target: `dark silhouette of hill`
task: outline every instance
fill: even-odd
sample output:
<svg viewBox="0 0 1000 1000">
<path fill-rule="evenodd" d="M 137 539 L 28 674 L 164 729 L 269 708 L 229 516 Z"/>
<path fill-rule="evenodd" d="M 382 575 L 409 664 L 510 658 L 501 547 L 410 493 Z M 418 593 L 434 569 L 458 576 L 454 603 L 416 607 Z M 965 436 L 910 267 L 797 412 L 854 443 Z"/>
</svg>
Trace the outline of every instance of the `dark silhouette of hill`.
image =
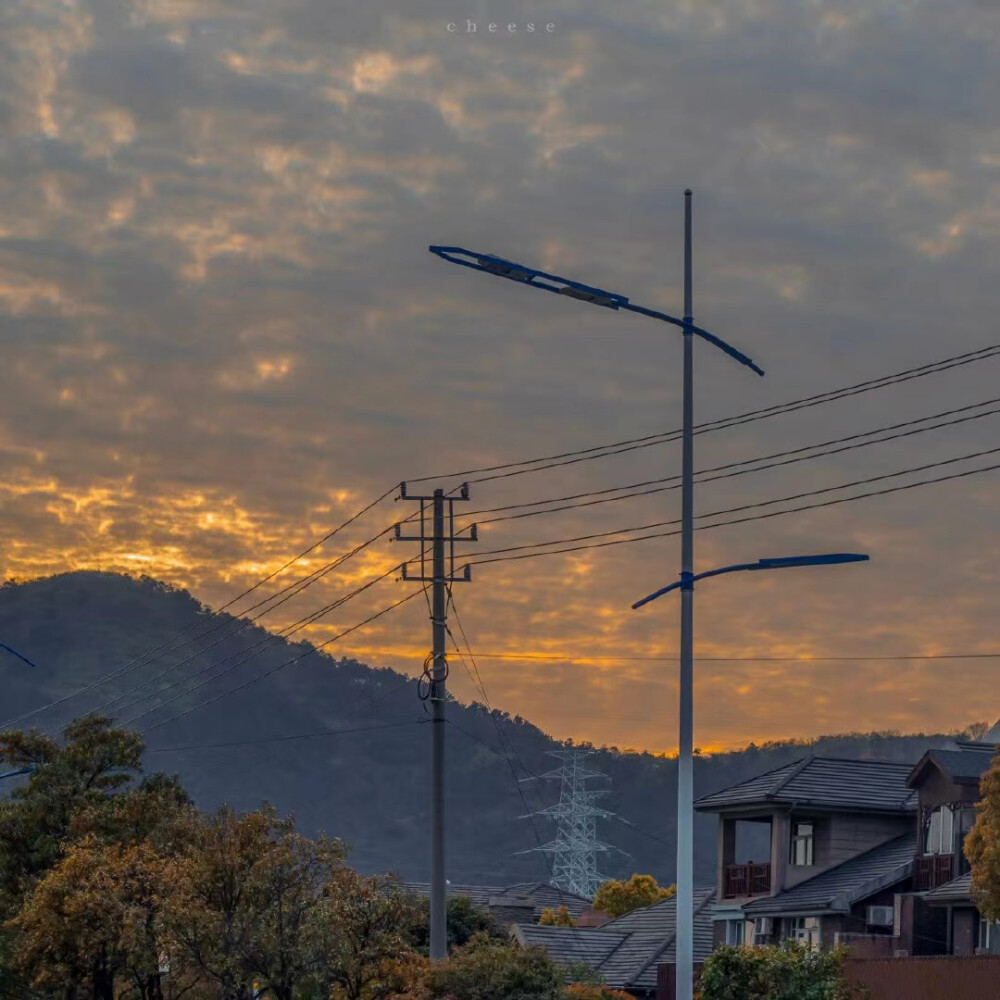
<svg viewBox="0 0 1000 1000">
<path fill-rule="evenodd" d="M 256 808 L 264 799 L 295 815 L 302 830 L 339 836 L 351 844 L 353 864 L 365 871 L 393 871 L 412 879 L 427 879 L 429 734 L 414 682 L 398 672 L 316 652 L 293 665 L 148 734 L 147 769 L 177 773 L 200 806 L 207 808 L 226 802 L 237 808 Z M 265 639 L 268 647 L 243 666 L 136 723 L 139 731 L 312 648 L 306 643 L 290 643 L 224 614 L 214 617 L 187 592 L 151 579 L 97 572 L 77 572 L 0 587 L 0 640 L 35 662 L 34 669 L 0 650 L 3 721 L 43 706 L 121 668 L 156 646 L 168 644 L 146 663 L 22 723 L 52 733 L 68 722 L 143 684 L 140 693 L 155 695 L 116 715 L 125 720 L 179 692 L 165 687 L 178 676 L 230 661 Z M 538 853 L 517 855 L 553 836 L 549 820 L 517 818 L 554 801 L 559 791 L 551 782 L 515 783 L 495 727 L 517 754 L 513 767 L 519 778 L 551 769 L 546 751 L 564 746 L 525 720 L 483 706 L 451 704 L 448 761 L 448 873 L 453 881 L 499 884 L 548 878 L 546 862 Z M 626 853 L 607 856 L 603 870 L 615 876 L 647 871 L 665 883 L 673 880 L 676 761 L 601 748 L 589 763 L 611 779 L 604 804 L 623 818 L 601 824 L 600 836 Z M 696 760 L 696 793 L 702 795 L 811 753 L 915 762 L 927 747 L 945 745 L 948 736 L 877 733 L 823 737 L 810 745 L 786 741 Z M 716 853 L 714 817 L 697 818 L 696 859 L 698 882 L 711 881 Z M 359 731 L 330 736 L 210 748 L 197 745 L 259 740 L 347 728 Z M 213 643 L 205 653 L 157 681 L 154 676 Z M 168 643 L 185 629 L 194 646 Z"/>
</svg>

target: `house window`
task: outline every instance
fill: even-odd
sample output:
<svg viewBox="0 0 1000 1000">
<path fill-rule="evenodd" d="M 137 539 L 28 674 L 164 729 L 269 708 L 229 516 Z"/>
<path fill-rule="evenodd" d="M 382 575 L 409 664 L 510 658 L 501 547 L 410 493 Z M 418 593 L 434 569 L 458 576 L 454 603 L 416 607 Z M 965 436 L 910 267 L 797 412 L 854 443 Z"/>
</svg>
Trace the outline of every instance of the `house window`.
<svg viewBox="0 0 1000 1000">
<path fill-rule="evenodd" d="M 799 917 L 789 920 L 789 932 L 787 936 L 804 943 L 813 948 L 818 948 L 820 943 L 820 922 L 818 917 Z"/>
<path fill-rule="evenodd" d="M 941 806 L 932 813 L 926 826 L 925 832 L 924 855 L 952 854 L 954 849 L 954 815 L 950 806 Z"/>
<path fill-rule="evenodd" d="M 745 942 L 745 921 L 741 920 L 730 920 L 726 922 L 726 931 L 725 944 L 733 946 L 742 946 Z"/>
<path fill-rule="evenodd" d="M 796 866 L 812 866 L 814 862 L 814 824 L 810 822 L 797 822 L 793 824 L 791 841 L 790 864 Z"/>
</svg>

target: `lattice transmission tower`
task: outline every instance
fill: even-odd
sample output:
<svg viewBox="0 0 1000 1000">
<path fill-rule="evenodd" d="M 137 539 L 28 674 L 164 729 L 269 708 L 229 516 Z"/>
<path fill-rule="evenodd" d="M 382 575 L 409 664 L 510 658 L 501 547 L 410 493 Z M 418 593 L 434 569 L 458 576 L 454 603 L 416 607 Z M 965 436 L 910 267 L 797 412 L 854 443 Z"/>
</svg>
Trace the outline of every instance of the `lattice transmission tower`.
<svg viewBox="0 0 1000 1000">
<path fill-rule="evenodd" d="M 548 755 L 560 761 L 560 767 L 537 777 L 560 781 L 560 795 L 558 803 L 531 814 L 549 817 L 556 822 L 556 839 L 530 850 L 552 855 L 552 883 L 558 887 L 591 899 L 608 877 L 598 871 L 597 856 L 616 849 L 596 838 L 596 820 L 612 818 L 615 814 L 596 806 L 596 799 L 608 791 L 587 787 L 587 782 L 596 779 L 608 780 L 607 776 L 585 767 L 585 761 L 594 751 L 581 748 L 549 751 Z"/>
</svg>

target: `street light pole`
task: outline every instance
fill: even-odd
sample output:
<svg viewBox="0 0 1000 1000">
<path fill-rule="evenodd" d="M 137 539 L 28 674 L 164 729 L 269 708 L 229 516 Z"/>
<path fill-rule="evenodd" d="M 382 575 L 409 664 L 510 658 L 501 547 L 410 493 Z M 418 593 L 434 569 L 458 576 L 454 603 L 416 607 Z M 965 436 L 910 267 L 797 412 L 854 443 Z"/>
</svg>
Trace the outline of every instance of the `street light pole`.
<svg viewBox="0 0 1000 1000">
<path fill-rule="evenodd" d="M 693 605 L 694 595 L 693 572 L 693 387 L 692 192 L 688 188 L 685 193 L 684 262 L 682 480 L 680 657 L 679 662 L 679 737 L 677 793 L 676 897 L 676 1000 L 692 1000 L 693 986 Z"/>
<path fill-rule="evenodd" d="M 634 603 L 631 608 L 636 609 L 677 588 L 681 593 L 680 739 L 678 775 L 676 910 L 676 1000 L 693 1000 L 693 753 L 692 744 L 693 638 L 692 600 L 695 582 L 705 578 L 741 571 L 753 571 L 849 563 L 869 560 L 866 554 L 840 553 L 760 559 L 757 563 L 735 564 L 694 575 L 691 569 L 689 534 L 682 535 L 682 571 L 679 579 Z M 684 448 L 684 472 L 687 477 L 690 449 Z M 684 514 L 688 516 L 691 507 L 686 495 Z M 685 364 L 685 382 L 687 386 L 690 367 Z M 690 531 L 690 522 L 685 519 L 685 528 Z M 685 419 L 689 413 L 685 404 Z"/>
</svg>

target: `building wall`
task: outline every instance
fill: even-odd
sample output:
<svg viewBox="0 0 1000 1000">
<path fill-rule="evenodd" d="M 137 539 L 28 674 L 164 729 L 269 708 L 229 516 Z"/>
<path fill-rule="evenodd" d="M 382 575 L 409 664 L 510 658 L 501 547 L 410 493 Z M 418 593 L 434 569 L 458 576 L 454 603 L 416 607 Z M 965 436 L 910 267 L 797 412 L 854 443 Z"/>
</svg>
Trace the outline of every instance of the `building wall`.
<svg viewBox="0 0 1000 1000">
<path fill-rule="evenodd" d="M 929 767 L 925 777 L 918 788 L 918 796 L 921 807 L 926 808 L 935 808 L 940 805 L 956 802 L 961 802 L 973 804 L 978 801 L 979 793 L 978 783 L 964 784 L 959 784 L 953 781 L 936 767 Z"/>
<path fill-rule="evenodd" d="M 812 816 L 803 811 L 797 811 L 789 816 L 784 832 L 786 841 L 785 858 L 790 856 L 792 830 L 796 821 L 811 821 L 815 824 L 814 857 L 815 865 L 806 867 L 788 864 L 785 870 L 784 888 L 790 888 L 845 860 L 914 829 L 915 821 L 910 813 L 897 816 L 884 816 L 842 813 Z"/>
</svg>

